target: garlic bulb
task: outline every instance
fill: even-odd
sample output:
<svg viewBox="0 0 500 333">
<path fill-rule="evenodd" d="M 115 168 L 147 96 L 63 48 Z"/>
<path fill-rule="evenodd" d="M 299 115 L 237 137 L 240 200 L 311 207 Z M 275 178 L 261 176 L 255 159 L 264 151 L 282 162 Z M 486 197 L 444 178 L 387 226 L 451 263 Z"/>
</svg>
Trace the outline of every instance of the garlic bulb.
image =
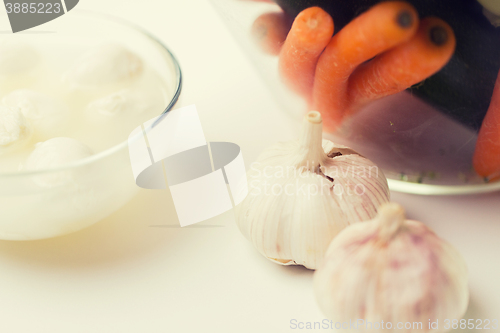
<svg viewBox="0 0 500 333">
<path fill-rule="evenodd" d="M 114 84 L 137 78 L 143 73 L 143 65 L 142 61 L 138 56 L 122 46 L 114 44 L 107 44 L 89 51 L 77 60 L 76 64 L 63 75 L 63 82 L 67 83 L 73 88 L 95 88 L 103 85 Z"/>
<path fill-rule="evenodd" d="M 329 141 L 322 140 L 322 119 L 319 112 L 313 111 L 306 115 L 300 140 L 278 144 L 266 150 L 253 165 L 248 173 L 249 183 L 249 194 L 238 208 L 237 223 L 241 231 L 254 245 L 261 254 L 278 263 L 286 265 L 298 264 L 314 270 L 322 261 L 325 252 L 332 239 L 343 229 L 353 223 L 369 220 L 375 216 L 378 207 L 389 199 L 389 191 L 385 176 L 372 162 L 346 147 L 336 145 Z"/>
<path fill-rule="evenodd" d="M 27 143 L 31 137 L 33 132 L 31 123 L 26 119 L 19 108 L 0 105 L 0 154 L 19 148 Z"/>
<path fill-rule="evenodd" d="M 315 294 L 320 307 L 326 316 L 337 322 L 359 321 L 358 332 L 373 331 L 367 323 L 390 323 L 393 329 L 397 328 L 398 323 L 403 323 L 405 332 L 430 332 L 445 332 L 445 319 L 452 320 L 461 318 L 465 312 L 468 304 L 467 273 L 466 264 L 460 254 L 449 244 L 440 238 L 423 223 L 405 219 L 403 207 L 394 203 L 388 203 L 380 207 L 377 217 L 372 221 L 351 226 L 340 233 L 333 241 L 327 251 L 323 265 L 315 272 L 314 281 Z M 434 323 L 438 320 L 438 324 L 429 328 L 429 323 Z"/>
<path fill-rule="evenodd" d="M 76 139 L 64 137 L 57 137 L 37 144 L 34 151 L 31 153 L 22 169 L 33 171 L 37 171 L 62 167 L 88 157 L 92 155 L 92 151 L 85 145 Z M 85 168 L 81 168 L 43 173 L 34 177 L 34 181 L 41 187 L 50 188 L 70 184 L 82 183 L 85 175 Z"/>
</svg>

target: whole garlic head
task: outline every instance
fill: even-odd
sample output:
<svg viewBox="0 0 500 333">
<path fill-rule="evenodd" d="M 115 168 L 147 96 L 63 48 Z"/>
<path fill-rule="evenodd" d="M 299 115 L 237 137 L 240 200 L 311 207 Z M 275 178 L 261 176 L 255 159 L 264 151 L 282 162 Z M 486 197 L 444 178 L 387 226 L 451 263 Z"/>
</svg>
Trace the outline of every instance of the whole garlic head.
<svg viewBox="0 0 500 333">
<path fill-rule="evenodd" d="M 118 83 L 137 78 L 143 73 L 143 65 L 142 61 L 138 56 L 122 46 L 115 44 L 107 44 L 89 51 L 76 61 L 75 65 L 66 72 L 63 76 L 63 82 L 67 83 L 73 88 L 93 88 L 105 85 Z"/>
<path fill-rule="evenodd" d="M 37 171 L 55 168 L 64 166 L 91 156 L 92 152 L 86 145 L 75 139 L 64 137 L 57 137 L 37 144 L 34 151 L 29 156 L 23 168 L 24 170 Z M 34 177 L 34 180 L 39 186 L 49 188 L 70 184 L 76 184 L 82 177 L 83 168 L 79 168 L 75 170 L 66 170 L 43 173 Z"/>
<path fill-rule="evenodd" d="M 423 323 L 421 327 L 406 328 L 405 332 L 445 332 L 443 323 L 445 319 L 461 319 L 468 305 L 467 270 L 464 259 L 450 244 L 441 239 L 423 223 L 405 219 L 404 210 L 399 204 L 389 203 L 380 207 L 378 216 L 372 221 L 348 227 L 333 240 L 326 254 L 324 264 L 315 272 L 314 287 L 317 301 L 324 314 L 329 318 L 337 322 L 364 320 L 364 322 L 391 322 L 394 329 L 397 322 Z M 429 330 L 429 319 L 432 323 L 439 319 L 439 330 Z M 358 332 L 373 331 L 370 327 L 359 325 Z"/>
<path fill-rule="evenodd" d="M 343 229 L 351 224 L 372 219 L 376 214 L 378 207 L 389 200 L 389 192 L 386 178 L 376 165 L 347 147 L 336 145 L 329 141 L 322 140 L 322 120 L 319 112 L 312 111 L 305 116 L 301 140 L 278 144 L 265 150 L 248 173 L 249 194 L 238 208 L 237 225 L 246 238 L 250 240 L 261 254 L 275 262 L 285 265 L 302 265 L 310 269 L 316 269 L 322 261 L 327 248 L 333 238 Z"/>
<path fill-rule="evenodd" d="M 19 108 L 0 105 L 0 154 L 7 152 L 20 147 L 27 143 L 31 137 L 33 132 L 32 127 L 28 120 L 24 116 Z"/>
</svg>

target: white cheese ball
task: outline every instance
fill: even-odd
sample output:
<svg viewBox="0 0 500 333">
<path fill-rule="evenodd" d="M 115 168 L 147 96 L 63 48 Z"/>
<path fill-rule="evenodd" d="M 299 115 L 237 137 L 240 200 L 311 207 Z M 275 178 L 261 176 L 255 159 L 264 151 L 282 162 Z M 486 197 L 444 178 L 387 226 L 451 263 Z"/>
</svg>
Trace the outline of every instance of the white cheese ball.
<svg viewBox="0 0 500 333">
<path fill-rule="evenodd" d="M 75 139 L 64 137 L 57 137 L 37 144 L 34 151 L 30 155 L 27 160 L 24 167 L 25 170 L 36 171 L 61 167 L 65 166 L 86 158 L 92 155 L 92 151 L 86 145 Z M 62 171 L 45 173 L 35 177 L 34 180 L 39 186 L 46 187 L 54 187 L 68 184 L 69 183 L 75 184 L 82 180 L 85 173 L 83 168 L 79 168 Z"/>
<path fill-rule="evenodd" d="M 68 115 L 68 112 L 62 104 L 48 96 L 42 93 L 36 91 L 25 89 L 21 89 L 11 92 L 2 99 L 2 103 L 7 106 L 19 108 L 23 115 L 33 123 L 35 130 L 39 135 L 46 136 L 54 136 L 54 133 L 57 133 L 59 123 Z"/>
<path fill-rule="evenodd" d="M 126 113 L 139 114 L 144 112 L 152 106 L 152 103 L 146 94 L 129 89 L 125 89 L 99 99 L 95 100 L 88 104 L 87 111 L 93 114 L 99 114 L 107 116 L 113 116 L 122 115 Z"/>
<path fill-rule="evenodd" d="M 95 88 L 104 85 L 120 83 L 139 77 L 143 71 L 143 65 L 142 61 L 138 56 L 122 46 L 115 44 L 107 44 L 89 51 L 76 61 L 73 67 L 63 74 L 63 82 L 69 84 L 71 88 Z"/>
<path fill-rule="evenodd" d="M 3 105 L 0 105 L 0 154 L 21 147 L 28 142 L 32 135 L 32 127 L 28 120 L 24 116 L 20 109 L 16 107 L 11 107 Z"/>
<path fill-rule="evenodd" d="M 34 48 L 21 42 L 14 42 L 10 40 L 5 40 L 0 43 L 0 77 L 6 78 L 33 70 L 40 62 L 40 57 Z"/>
</svg>

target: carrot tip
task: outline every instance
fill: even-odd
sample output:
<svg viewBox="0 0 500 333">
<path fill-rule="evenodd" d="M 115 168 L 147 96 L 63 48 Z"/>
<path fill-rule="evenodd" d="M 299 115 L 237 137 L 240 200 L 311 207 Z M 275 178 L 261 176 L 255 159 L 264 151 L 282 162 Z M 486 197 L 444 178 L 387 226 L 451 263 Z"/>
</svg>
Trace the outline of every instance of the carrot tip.
<svg viewBox="0 0 500 333">
<path fill-rule="evenodd" d="M 408 28 L 412 26 L 413 22 L 413 17 L 412 13 L 407 10 L 402 10 L 398 15 L 396 20 L 398 25 L 403 28 Z"/>
<path fill-rule="evenodd" d="M 313 17 L 314 18 L 309 19 L 307 23 L 307 25 L 311 30 L 316 28 L 318 25 L 318 21 L 317 19 Z"/>
<path fill-rule="evenodd" d="M 448 39 L 448 34 L 445 28 L 441 26 L 436 26 L 432 28 L 431 28 L 429 32 L 429 35 L 431 42 L 438 46 L 441 46 L 447 43 Z"/>
<path fill-rule="evenodd" d="M 486 183 L 490 183 L 498 181 L 500 181 L 500 171 L 495 173 L 494 174 L 483 178 Z"/>
</svg>

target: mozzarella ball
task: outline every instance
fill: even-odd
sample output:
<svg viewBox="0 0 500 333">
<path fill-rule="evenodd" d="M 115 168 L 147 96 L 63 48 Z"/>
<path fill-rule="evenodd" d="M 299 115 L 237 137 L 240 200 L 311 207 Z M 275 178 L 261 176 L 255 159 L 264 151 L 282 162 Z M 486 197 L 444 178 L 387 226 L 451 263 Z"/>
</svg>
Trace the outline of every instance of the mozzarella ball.
<svg viewBox="0 0 500 333">
<path fill-rule="evenodd" d="M 37 144 L 34 150 L 30 155 L 27 160 L 24 167 L 25 170 L 36 171 L 61 167 L 65 166 L 86 158 L 92 155 L 92 151 L 86 145 L 75 139 L 64 137 L 57 137 Z M 33 178 L 37 184 L 43 187 L 52 187 L 64 185 L 70 183 L 77 183 L 83 180 L 83 176 L 82 172 L 84 168 L 79 168 L 72 170 L 44 173 Z"/>
<path fill-rule="evenodd" d="M 89 51 L 76 61 L 73 67 L 68 70 L 63 76 L 63 81 L 70 85 L 71 88 L 95 88 L 104 85 L 120 83 L 139 77 L 142 73 L 143 69 L 143 65 L 142 61 L 138 56 L 122 46 L 114 44 L 107 44 Z"/>
<path fill-rule="evenodd" d="M 2 99 L 2 103 L 7 106 L 19 108 L 23 115 L 30 120 L 34 127 L 37 134 L 45 137 L 52 136 L 58 132 L 58 128 L 63 120 L 68 116 L 69 112 L 61 103 L 42 93 L 36 91 L 25 89 L 19 89 L 21 90 L 16 90 L 7 95 Z"/>
<path fill-rule="evenodd" d="M 28 142 L 32 135 L 32 127 L 28 120 L 24 116 L 20 109 L 16 107 L 11 107 L 3 105 L 0 105 L 0 154 L 14 149 L 19 148 Z"/>
<path fill-rule="evenodd" d="M 99 114 L 109 116 L 123 115 L 125 113 L 139 114 L 145 111 L 152 106 L 152 103 L 146 95 L 137 91 L 126 89 L 93 101 L 87 105 L 87 111 L 94 114 Z"/>
</svg>

